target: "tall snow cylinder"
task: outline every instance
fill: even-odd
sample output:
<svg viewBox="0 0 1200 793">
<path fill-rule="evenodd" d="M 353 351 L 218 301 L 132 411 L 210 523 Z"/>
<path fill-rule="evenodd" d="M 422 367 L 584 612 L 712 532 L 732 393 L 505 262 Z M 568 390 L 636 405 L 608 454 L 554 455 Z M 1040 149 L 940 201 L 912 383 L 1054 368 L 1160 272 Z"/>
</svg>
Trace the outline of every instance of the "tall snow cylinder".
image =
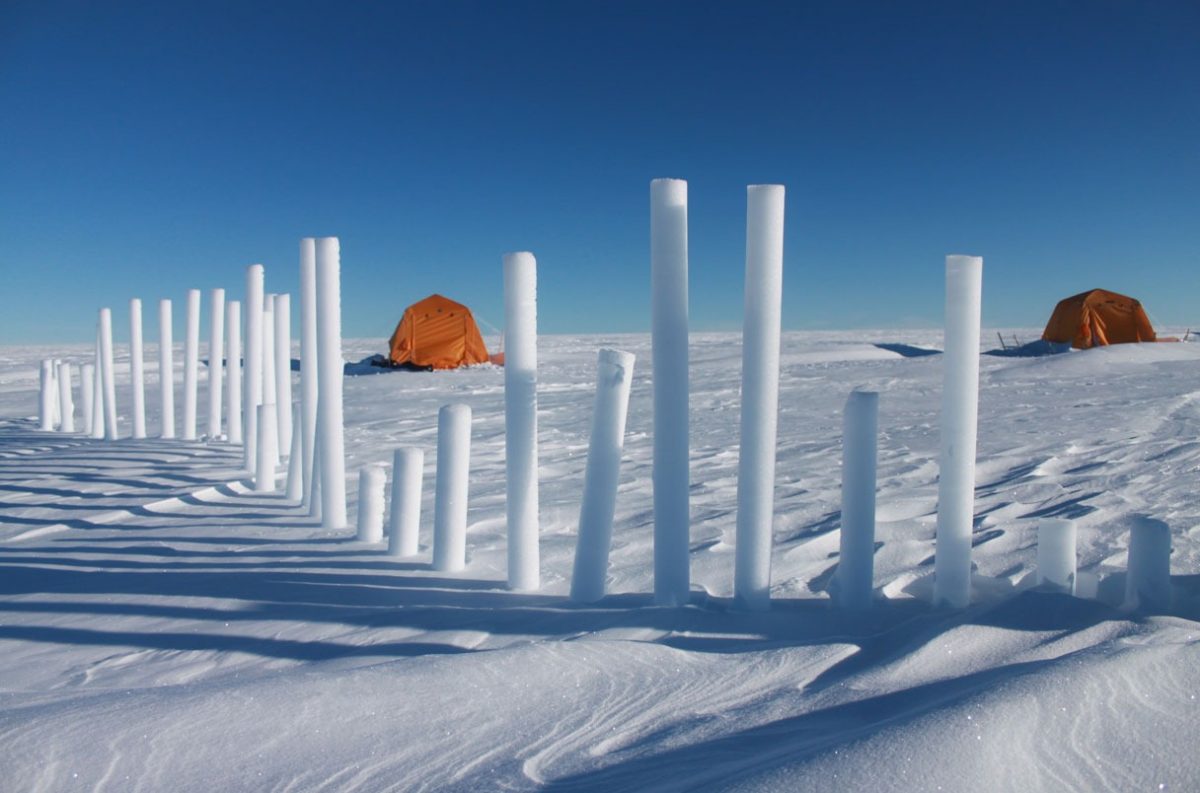
<svg viewBox="0 0 1200 793">
<path fill-rule="evenodd" d="M 313 475 L 318 406 L 317 325 L 315 242 L 314 238 L 303 238 L 300 243 L 301 357 L 301 385 L 302 421 L 304 465 L 302 470 L 303 480 L 303 506 L 311 506 L 314 479 Z"/>
<path fill-rule="evenodd" d="M 1163 521 L 1138 514 L 1133 517 L 1130 527 L 1125 603 L 1126 607 L 1145 612 L 1166 612 L 1170 610 L 1172 598 L 1170 576 L 1171 539 L 1169 526 Z"/>
<path fill-rule="evenodd" d="M 245 344 L 243 374 L 243 434 L 244 440 L 243 459 L 246 470 L 255 470 L 257 455 L 256 450 L 258 434 L 257 429 L 257 406 L 262 403 L 262 367 L 264 267 L 260 264 L 247 266 L 243 308 L 245 327 Z"/>
<path fill-rule="evenodd" d="M 142 301 L 134 297 L 130 302 L 130 330 L 131 334 L 130 357 L 131 384 L 133 407 L 133 426 L 132 437 L 138 439 L 146 438 L 145 406 L 144 361 Z"/>
<path fill-rule="evenodd" d="M 184 412 L 182 434 L 183 440 L 195 440 L 197 435 L 198 367 L 200 327 L 200 289 L 190 289 L 187 296 L 184 374 Z"/>
<path fill-rule="evenodd" d="M 420 448 L 406 447 L 394 451 L 388 534 L 388 553 L 393 556 L 404 557 L 416 555 L 419 549 L 419 526 L 424 458 L 424 453 Z"/>
<path fill-rule="evenodd" d="M 689 510 L 688 317 L 687 182 L 675 179 L 656 179 L 651 182 L 651 269 L 652 315 L 654 567 L 655 602 L 661 605 L 683 605 L 689 600 Z"/>
<path fill-rule="evenodd" d="M 274 297 L 273 305 L 275 362 L 274 367 L 276 404 L 281 408 L 277 411 L 279 424 L 278 429 L 280 450 L 291 450 L 292 420 L 292 412 L 290 408 L 292 400 L 291 355 L 291 327 L 290 294 L 279 294 Z"/>
<path fill-rule="evenodd" d="M 288 458 L 286 485 L 286 498 L 291 501 L 301 502 L 303 496 L 302 487 L 302 477 L 303 455 L 302 444 L 303 432 L 294 432 L 292 438 Z M 298 403 L 292 406 L 293 421 L 299 423 L 300 407 Z"/>
<path fill-rule="evenodd" d="M 321 413 L 319 425 L 321 462 L 322 525 L 329 530 L 346 528 L 345 460 L 343 426 L 343 386 L 344 366 L 341 347 L 340 268 L 339 241 L 334 237 L 317 239 L 316 246 L 319 401 Z"/>
<path fill-rule="evenodd" d="M 773 527 L 780 349 L 785 188 L 781 185 L 752 185 L 747 188 L 747 223 L 743 345 L 742 391 L 735 560 L 735 603 L 748 610 L 764 610 L 770 607 L 771 556 Z"/>
<path fill-rule="evenodd" d="M 465 540 L 466 532 L 471 425 L 472 411 L 465 403 L 443 406 L 439 411 L 434 525 L 433 568 L 440 571 L 459 571 L 465 567 Z"/>
<path fill-rule="evenodd" d="M 505 308 L 505 362 L 504 371 L 505 393 L 505 429 L 508 587 L 517 590 L 535 590 L 540 586 L 539 547 L 537 417 L 537 389 L 536 260 L 530 252 L 505 254 L 503 261 Z"/>
<path fill-rule="evenodd" d="M 277 484 L 277 471 L 276 467 L 277 451 L 275 447 L 277 440 L 277 424 L 274 415 L 277 406 L 273 403 L 265 403 L 255 408 L 259 418 L 255 425 L 258 436 L 256 447 L 256 458 L 254 492 L 275 492 Z"/>
<path fill-rule="evenodd" d="M 102 377 L 104 398 L 105 428 L 105 439 L 114 440 L 119 437 L 115 394 L 115 374 L 113 348 L 112 323 L 111 309 L 105 308 L 100 310 L 100 326 Z"/>
<path fill-rule="evenodd" d="M 173 329 L 172 302 L 168 299 L 161 299 L 159 303 L 159 373 L 161 420 L 160 438 L 171 439 L 175 438 L 174 384 L 173 353 Z"/>
<path fill-rule="evenodd" d="M 61 424 L 61 413 L 60 394 L 58 382 L 58 376 L 59 368 L 62 362 L 60 359 L 52 359 L 50 388 L 52 396 L 51 406 L 52 414 L 52 427 L 59 428 Z"/>
<path fill-rule="evenodd" d="M 598 354 L 597 381 L 576 548 L 570 595 L 576 602 L 593 602 L 603 597 L 605 592 L 620 465 L 635 357 L 631 352 L 602 348 Z"/>
<path fill-rule="evenodd" d="M 209 361 L 208 370 L 209 401 L 208 406 L 208 436 L 214 440 L 222 435 L 222 403 L 224 359 L 225 289 L 216 287 L 210 291 L 211 299 L 208 356 Z"/>
<path fill-rule="evenodd" d="M 967 606 L 970 598 L 971 556 L 975 475 L 982 270 L 982 257 L 951 255 L 946 257 L 945 346 L 942 402 L 934 597 L 935 603 L 960 608 Z"/>
<path fill-rule="evenodd" d="M 55 431 L 53 404 L 59 397 L 54 388 L 54 363 L 52 359 L 42 359 L 40 367 L 40 398 L 39 403 L 40 431 Z"/>
<path fill-rule="evenodd" d="M 262 403 L 276 406 L 272 414 L 276 422 L 274 430 L 275 445 L 272 450 L 272 465 L 278 467 L 280 461 L 279 454 L 279 442 L 277 413 L 282 407 L 278 402 L 276 393 L 275 360 L 275 339 L 273 301 L 274 295 L 266 295 L 263 313 L 262 374 L 263 384 Z"/>
<path fill-rule="evenodd" d="M 1036 582 L 1040 587 L 1074 595 L 1076 572 L 1076 525 L 1073 520 L 1044 518 L 1040 521 L 1038 527 L 1037 566 Z"/>
<path fill-rule="evenodd" d="M 386 479 L 385 470 L 377 465 L 367 465 L 360 469 L 358 503 L 357 528 L 357 539 L 362 542 L 377 543 L 383 540 L 384 494 Z"/>
<path fill-rule="evenodd" d="M 243 443 L 243 424 L 242 420 L 243 400 L 242 392 L 241 305 L 240 301 L 229 301 L 226 308 L 226 332 L 228 381 L 226 386 L 227 438 L 230 443 L 235 444 Z"/>
<path fill-rule="evenodd" d="M 72 367 L 69 362 L 60 362 L 57 367 L 58 400 L 60 408 L 60 432 L 75 433 L 74 406 L 71 381 Z"/>
<path fill-rule="evenodd" d="M 95 415 L 94 408 L 94 380 L 97 368 L 91 363 L 87 363 L 82 366 L 81 377 L 81 393 L 83 405 L 83 432 L 89 435 L 93 432 Z"/>
<path fill-rule="evenodd" d="M 101 439 L 105 437 L 103 371 L 99 324 L 98 322 L 94 356 L 93 377 L 93 418 L 91 435 L 92 439 Z"/>
<path fill-rule="evenodd" d="M 839 606 L 856 609 L 867 608 L 872 602 L 876 495 L 878 408 L 877 392 L 856 390 L 849 395 L 844 410 L 843 427 L 842 503 L 839 558 L 833 586 L 834 600 Z"/>
</svg>

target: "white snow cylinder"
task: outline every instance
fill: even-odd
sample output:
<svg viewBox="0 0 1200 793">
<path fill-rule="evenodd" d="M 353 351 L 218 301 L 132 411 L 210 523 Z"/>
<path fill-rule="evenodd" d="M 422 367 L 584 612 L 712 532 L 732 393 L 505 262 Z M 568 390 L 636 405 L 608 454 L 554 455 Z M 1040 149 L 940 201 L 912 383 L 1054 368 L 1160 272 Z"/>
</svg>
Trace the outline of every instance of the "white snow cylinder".
<svg viewBox="0 0 1200 793">
<path fill-rule="evenodd" d="M 161 299 L 159 303 L 159 371 L 161 414 L 161 425 L 160 438 L 171 439 L 175 438 L 174 384 L 173 353 L 172 301 L 168 299 Z"/>
<path fill-rule="evenodd" d="M 878 392 L 855 390 L 848 396 L 843 417 L 842 499 L 839 559 L 832 588 L 835 602 L 844 608 L 861 609 L 869 607 L 872 601 L 877 467 Z"/>
<path fill-rule="evenodd" d="M 262 362 L 263 393 L 262 400 L 263 404 L 271 404 L 276 406 L 274 413 L 277 417 L 278 410 L 284 409 L 278 402 L 276 392 L 275 359 L 275 337 L 273 303 L 274 295 L 266 295 L 263 314 L 263 339 Z M 280 462 L 279 451 L 278 419 L 276 417 L 275 437 L 276 441 L 274 449 L 273 465 L 277 468 Z"/>
<path fill-rule="evenodd" d="M 605 592 L 621 457 L 635 357 L 632 353 L 611 349 L 601 349 L 598 354 L 597 381 L 579 522 L 579 528 L 570 593 L 571 599 L 580 602 L 593 602 L 603 597 Z"/>
<path fill-rule="evenodd" d="M 420 448 L 406 447 L 394 451 L 388 532 L 388 552 L 390 556 L 405 557 L 416 555 L 419 549 L 419 526 L 424 459 L 424 453 Z"/>
<path fill-rule="evenodd" d="M 93 418 L 91 435 L 92 439 L 101 439 L 105 437 L 104 397 L 102 357 L 99 326 L 98 322 L 94 356 L 93 375 Z"/>
<path fill-rule="evenodd" d="M 211 299 L 208 354 L 209 363 L 208 368 L 208 434 L 211 439 L 219 439 L 222 433 L 222 408 L 224 359 L 225 289 L 215 288 L 210 291 Z"/>
<path fill-rule="evenodd" d="M 312 487 L 309 496 L 309 503 L 305 506 L 302 501 L 302 509 L 306 510 L 309 517 L 318 521 L 322 520 L 321 508 L 320 484 L 321 480 L 320 465 L 321 459 L 320 455 L 321 435 L 319 431 L 315 435 L 314 443 L 312 476 L 311 483 Z M 320 410 L 318 410 L 318 417 L 317 426 L 320 427 Z"/>
<path fill-rule="evenodd" d="M 247 266 L 243 308 L 245 327 L 245 343 L 243 373 L 243 434 L 244 442 L 243 457 L 246 470 L 255 470 L 257 457 L 256 450 L 258 434 L 257 429 L 257 406 L 262 403 L 262 367 L 264 267 L 260 264 Z"/>
<path fill-rule="evenodd" d="M 195 440 L 197 436 L 198 361 L 199 353 L 200 318 L 200 289 L 190 289 L 187 294 L 184 376 L 184 412 L 182 434 L 182 440 Z"/>
<path fill-rule="evenodd" d="M 1037 564 L 1036 582 L 1039 587 L 1074 595 L 1076 572 L 1076 525 L 1073 520 L 1045 518 L 1040 521 L 1038 527 Z"/>
<path fill-rule="evenodd" d="M 434 525 L 433 568 L 439 571 L 459 571 L 465 567 L 465 545 L 467 514 L 469 466 L 472 412 L 470 406 L 463 404 L 443 406 L 439 411 Z"/>
<path fill-rule="evenodd" d="M 767 610 L 770 605 L 771 557 L 773 529 L 780 350 L 785 188 L 781 185 L 752 185 L 747 187 L 747 219 L 741 408 L 735 559 L 735 603 L 744 609 Z"/>
<path fill-rule="evenodd" d="M 317 332 L 315 244 L 315 238 L 305 238 L 300 241 L 301 361 L 301 392 L 304 465 L 302 469 L 303 481 L 303 506 L 311 507 L 314 478 L 313 473 L 315 455 L 318 399 Z"/>
<path fill-rule="evenodd" d="M 1145 612 L 1166 612 L 1170 610 L 1172 598 L 1170 576 L 1171 539 L 1169 525 L 1162 521 L 1142 515 L 1133 516 L 1130 529 L 1127 569 L 1125 607 Z"/>
<path fill-rule="evenodd" d="M 74 408 L 71 380 L 72 365 L 68 362 L 60 362 L 57 367 L 58 400 L 60 408 L 60 432 L 75 433 Z"/>
<path fill-rule="evenodd" d="M 357 524 L 357 539 L 362 542 L 377 543 L 383 540 L 384 494 L 386 478 L 385 470 L 377 465 L 368 465 L 360 469 Z"/>
<path fill-rule="evenodd" d="M 303 496 L 302 487 L 302 477 L 303 455 L 302 444 L 303 432 L 294 432 L 292 438 L 288 458 L 286 485 L 286 498 L 290 501 L 300 502 Z M 293 422 L 299 422 L 300 405 L 297 403 L 292 406 Z"/>
<path fill-rule="evenodd" d="M 81 378 L 81 393 L 83 405 L 83 432 L 89 436 L 93 432 L 95 415 L 94 407 L 96 366 L 90 362 L 82 365 Z"/>
<path fill-rule="evenodd" d="M 102 377 L 104 398 L 105 428 L 105 439 L 114 440 L 118 438 L 117 415 L 115 393 L 115 371 L 114 364 L 111 309 L 103 307 L 100 311 L 100 326 Z"/>
<path fill-rule="evenodd" d="M 241 305 L 240 301 L 228 301 L 226 308 L 226 327 L 227 365 L 228 375 L 226 387 L 226 412 L 227 440 L 233 444 L 243 443 L 242 401 L 243 397 L 242 392 Z"/>
<path fill-rule="evenodd" d="M 56 429 L 60 429 L 62 420 L 61 413 L 60 394 L 58 382 L 58 376 L 59 368 L 62 362 L 61 359 L 52 359 L 50 389 L 52 396 L 52 426 Z"/>
<path fill-rule="evenodd" d="M 144 364 L 143 324 L 142 301 L 133 297 L 130 301 L 130 365 L 133 408 L 133 424 L 132 437 L 136 439 L 146 438 Z"/>
<path fill-rule="evenodd" d="M 277 483 L 276 466 L 277 452 L 275 448 L 277 441 L 277 423 L 273 417 L 277 406 L 273 403 L 266 403 L 255 408 L 260 420 L 255 423 L 258 436 L 256 447 L 255 492 L 275 492 Z"/>
<path fill-rule="evenodd" d="M 42 359 L 40 370 L 40 397 L 39 406 L 40 430 L 50 432 L 55 430 L 53 404 L 59 397 L 55 390 L 54 375 L 54 364 L 53 359 Z"/>
<path fill-rule="evenodd" d="M 689 600 L 689 513 L 688 316 L 687 183 L 682 179 L 654 179 L 651 184 L 651 244 L 653 431 L 654 585 L 656 603 L 663 605 L 683 605 Z"/>
<path fill-rule="evenodd" d="M 536 590 L 540 586 L 539 549 L 537 412 L 537 346 L 536 259 L 530 252 L 516 252 L 503 256 L 505 311 L 505 362 L 504 371 L 505 393 L 505 439 L 508 587 L 517 590 Z"/>
<path fill-rule="evenodd" d="M 971 544 L 973 525 L 980 346 L 981 293 L 983 260 L 974 256 L 952 255 L 946 257 L 945 332 L 944 342 L 937 527 L 936 532 L 934 602 L 960 609 L 969 604 L 971 573 Z"/>
<path fill-rule="evenodd" d="M 344 365 L 341 346 L 340 260 L 339 243 L 337 237 L 319 238 L 316 243 L 319 401 L 321 413 L 319 429 L 322 434 L 320 442 L 321 462 L 322 526 L 328 529 L 346 529 L 345 461 L 343 423 L 343 387 Z"/>
<path fill-rule="evenodd" d="M 274 347 L 275 401 L 280 408 L 277 412 L 279 445 L 280 451 L 291 449 L 292 422 L 292 411 L 289 409 L 292 403 L 290 294 L 276 294 L 273 301 L 274 336 L 273 343 Z"/>
</svg>

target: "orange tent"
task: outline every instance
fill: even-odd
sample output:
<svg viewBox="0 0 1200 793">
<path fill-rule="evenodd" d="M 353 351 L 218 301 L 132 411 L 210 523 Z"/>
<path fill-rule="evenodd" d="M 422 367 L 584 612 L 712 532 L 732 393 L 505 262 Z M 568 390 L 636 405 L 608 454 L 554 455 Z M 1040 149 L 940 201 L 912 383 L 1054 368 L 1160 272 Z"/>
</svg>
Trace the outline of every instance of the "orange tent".
<svg viewBox="0 0 1200 793">
<path fill-rule="evenodd" d="M 1070 343 L 1073 347 L 1081 349 L 1110 344 L 1157 341 L 1156 334 L 1139 301 L 1129 297 L 1101 289 L 1094 289 L 1059 301 L 1042 335 L 1043 340 L 1059 343 Z"/>
<path fill-rule="evenodd" d="M 422 369 L 451 369 L 466 365 L 488 362 L 489 357 L 481 335 L 469 308 L 440 295 L 434 294 L 410 306 L 406 309 L 389 342 L 389 359 L 393 366 L 406 365 Z"/>
</svg>

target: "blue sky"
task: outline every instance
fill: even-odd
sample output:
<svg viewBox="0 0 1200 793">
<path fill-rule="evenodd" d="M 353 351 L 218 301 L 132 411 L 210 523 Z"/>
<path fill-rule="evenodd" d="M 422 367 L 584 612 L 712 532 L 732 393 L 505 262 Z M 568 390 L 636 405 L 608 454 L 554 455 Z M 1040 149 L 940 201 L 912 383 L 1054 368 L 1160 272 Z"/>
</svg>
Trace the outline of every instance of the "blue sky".
<svg viewBox="0 0 1200 793">
<path fill-rule="evenodd" d="M 437 290 L 467 303 L 495 325 L 502 319 L 501 254 L 527 248 L 539 257 L 540 329 L 546 333 L 637 331 L 649 329 L 648 183 L 660 175 L 690 180 L 691 312 L 696 329 L 740 329 L 746 184 L 775 181 L 788 186 L 784 318 L 786 328 L 935 327 L 941 323 L 943 256 L 957 251 L 985 256 L 984 321 L 988 326 L 1040 326 L 1058 298 L 1096 286 L 1137 295 L 1159 323 L 1200 325 L 1200 3 L 1190 2 L 704 3 L 699 2 L 95 3 L 7 0 L 0 10 L 0 343 L 90 340 L 98 307 L 111 304 L 122 317 L 128 297 L 183 299 L 187 288 L 222 286 L 240 295 L 246 264 L 266 264 L 268 291 L 295 291 L 299 237 L 336 234 L 342 241 L 345 332 L 351 336 L 387 336 L 406 304 Z"/>
</svg>

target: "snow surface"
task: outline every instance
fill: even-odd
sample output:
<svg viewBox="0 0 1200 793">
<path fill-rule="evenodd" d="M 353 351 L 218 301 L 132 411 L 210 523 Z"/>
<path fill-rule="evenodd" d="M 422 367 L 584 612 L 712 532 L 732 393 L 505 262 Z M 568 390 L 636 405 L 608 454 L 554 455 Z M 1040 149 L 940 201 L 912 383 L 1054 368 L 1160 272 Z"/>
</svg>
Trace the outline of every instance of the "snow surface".
<svg viewBox="0 0 1200 793">
<path fill-rule="evenodd" d="M 128 346 L 116 345 L 121 441 L 36 431 L 38 360 L 90 361 L 93 346 L 0 348 L 0 788 L 19 791 L 404 790 L 1195 790 L 1200 788 L 1200 502 L 1200 344 L 1129 345 L 1035 359 L 982 358 L 972 606 L 958 611 L 930 607 L 942 356 L 940 332 L 786 333 L 781 380 L 772 611 L 746 614 L 732 609 L 740 359 L 738 335 L 696 334 L 691 339 L 691 604 L 679 609 L 652 605 L 651 374 L 648 336 L 543 337 L 538 341 L 542 592 L 505 590 L 503 372 L 494 367 L 345 379 L 347 471 L 390 462 L 396 446 L 422 447 L 426 454 L 420 555 L 400 560 L 355 541 L 353 529 L 329 532 L 279 496 L 255 494 L 236 478 L 242 453 L 223 443 L 128 439 L 130 402 Z M 608 597 L 585 607 L 567 600 L 593 399 L 596 350 L 606 345 L 638 354 L 616 510 Z M 855 386 L 881 391 L 874 608 L 854 615 L 830 607 L 826 589 L 838 560 L 841 406 Z M 467 568 L 453 575 L 429 570 L 438 407 L 454 402 L 473 408 Z M 1172 613 L 1150 616 L 1121 611 L 1129 527 L 1139 514 L 1163 520 L 1171 527 Z M 1078 598 L 1032 591 L 1038 519 L 1072 518 L 1079 533 Z M 382 339 L 347 342 L 347 360 L 383 349 Z M 146 425 L 156 435 L 159 400 L 150 400 Z M 148 344 L 145 364 L 154 381 L 156 349 Z"/>
</svg>

